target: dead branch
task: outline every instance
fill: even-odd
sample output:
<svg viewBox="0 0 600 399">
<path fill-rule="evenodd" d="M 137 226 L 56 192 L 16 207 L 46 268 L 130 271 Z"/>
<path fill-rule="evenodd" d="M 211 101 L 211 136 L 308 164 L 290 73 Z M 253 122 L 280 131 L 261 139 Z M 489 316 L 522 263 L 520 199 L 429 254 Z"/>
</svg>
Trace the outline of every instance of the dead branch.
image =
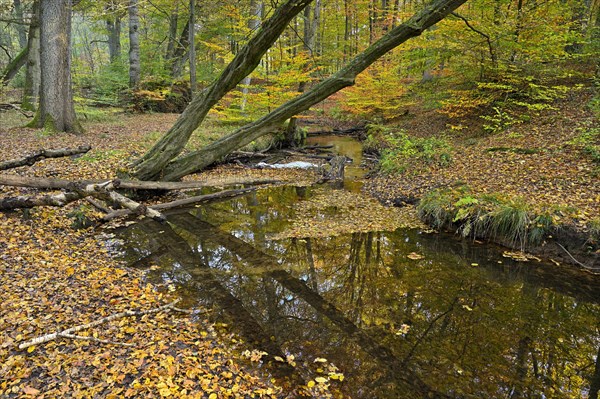
<svg viewBox="0 0 600 399">
<path fill-rule="evenodd" d="M 55 195 L 47 195 L 35 197 L 19 196 L 0 199 L 0 211 L 18 209 L 26 209 L 41 206 L 56 206 L 61 207 L 71 202 L 73 202 L 83 198 L 82 194 L 75 192 L 65 192 Z"/>
<path fill-rule="evenodd" d="M 207 204 L 230 199 L 256 190 L 258 188 L 252 187 L 253 188 L 248 188 L 233 190 L 228 190 L 210 194 L 191 197 L 165 203 L 153 205 L 149 208 L 156 210 L 164 210 L 196 204 Z M 106 214 L 101 220 L 106 222 L 115 218 L 132 214 L 130 210 L 126 209 L 122 209 Z"/>
<path fill-rule="evenodd" d="M 33 339 L 23 343 L 18 346 L 19 349 L 24 349 L 34 345 L 40 344 L 54 340 L 60 337 L 74 338 L 73 333 L 100 325 L 116 319 L 127 317 L 138 316 L 155 313 L 165 310 L 165 311 L 176 310 L 178 309 L 174 307 L 181 299 L 177 299 L 170 303 L 153 309 L 141 311 L 132 311 L 128 310 L 120 313 L 105 317 L 95 321 L 85 324 L 69 328 L 59 332 L 44 335 Z M 86 337 L 82 337 L 77 339 L 88 338 Z M 115 343 L 113 342 L 105 341 L 109 343 Z"/>
<path fill-rule="evenodd" d="M 0 199 L 0 211 L 5 210 L 28 208 L 32 208 L 38 206 L 57 206 L 61 207 L 71 202 L 90 196 L 107 201 L 111 201 L 117 203 L 131 212 L 149 217 L 157 221 L 163 222 L 167 219 L 159 212 L 114 191 L 115 187 L 112 180 L 101 184 L 90 184 L 86 185 L 71 183 L 69 186 L 69 191 L 54 195 L 47 195 L 36 197 L 19 196 Z"/>
<path fill-rule="evenodd" d="M 201 188 L 210 186 L 249 185 L 254 185 L 278 183 L 279 180 L 246 178 L 246 179 L 235 178 L 223 179 L 212 178 L 199 181 L 175 182 L 121 180 L 117 179 L 112 181 L 115 188 L 123 189 L 144 190 L 175 190 Z M 104 180 L 87 180 L 73 181 L 62 179 L 56 179 L 0 174 L 0 185 L 49 189 L 68 189 L 74 184 L 81 184 L 85 185 L 102 183 Z"/>
<path fill-rule="evenodd" d="M 71 149 L 67 148 L 50 150 L 43 149 L 22 158 L 5 161 L 0 163 L 0 170 L 5 170 L 27 165 L 30 166 L 39 161 L 46 158 L 56 158 L 70 156 L 88 152 L 91 148 L 91 146 L 87 145 Z"/>
<path fill-rule="evenodd" d="M 32 118 L 34 116 L 33 112 L 26 111 L 21 108 L 15 104 L 9 103 L 3 103 L 5 104 L 0 104 L 0 111 L 12 109 L 16 110 L 26 117 L 28 118 Z"/>
</svg>

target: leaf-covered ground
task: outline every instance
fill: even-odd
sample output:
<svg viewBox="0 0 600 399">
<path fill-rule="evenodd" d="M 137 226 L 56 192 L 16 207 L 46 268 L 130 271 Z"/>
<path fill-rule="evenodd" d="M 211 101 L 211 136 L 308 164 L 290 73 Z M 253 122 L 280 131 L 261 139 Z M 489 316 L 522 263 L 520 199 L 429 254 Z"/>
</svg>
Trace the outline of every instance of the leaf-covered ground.
<svg viewBox="0 0 600 399">
<path fill-rule="evenodd" d="M 202 310 L 195 314 L 168 312 L 121 318 L 76 334 L 99 339 L 135 345 L 133 347 L 62 338 L 21 350 L 17 346 L 33 338 L 91 322 L 127 310 L 146 310 L 170 303 L 169 288 L 146 285 L 141 271 L 129 269 L 110 257 L 103 241 L 92 230 L 72 230 L 73 218 L 67 215 L 80 205 L 72 204 L 64 208 L 40 208 L 25 212 L 0 213 L 0 266 L 2 301 L 0 312 L 0 398 L 33 397 L 41 398 L 74 397 L 118 398 L 123 397 L 231 398 L 286 397 L 293 389 L 282 390 L 265 373 L 251 366 L 227 340 L 218 335 Z M 0 160 L 8 160 L 23 156 L 41 148 L 65 148 L 90 143 L 94 148 L 87 154 L 76 158 L 46 159 L 30 167 L 23 167 L 6 172 L 13 174 L 77 179 L 88 178 L 113 178 L 117 169 L 125 167 L 128 158 L 142 152 L 145 146 L 173 123 L 176 115 L 115 115 L 114 121 L 86 124 L 86 134 L 79 136 L 61 134 L 48 136 L 38 129 L 10 128 L 24 122 L 14 115 L 4 114 L 0 128 Z M 296 180 L 309 180 L 305 172 L 260 170 L 251 172 L 257 177 Z M 0 186 L 0 195 L 36 194 L 37 190 Z M 310 391 L 318 393 L 322 386 L 313 382 Z M 238 169 L 233 176 L 244 173 Z"/>
<path fill-rule="evenodd" d="M 490 193 L 498 193 L 509 198 L 521 197 L 534 209 L 546 209 L 550 206 L 561 210 L 566 223 L 574 223 L 579 229 L 587 230 L 590 220 L 600 217 L 600 178 L 597 165 L 573 141 L 582 131 L 599 126 L 600 122 L 586 105 L 592 96 L 587 90 L 574 91 L 569 97 L 556 104 L 557 109 L 545 111 L 539 116 L 533 116 L 529 122 L 513 126 L 503 133 L 465 137 L 465 132 L 449 137 L 453 145 L 452 163 L 447 167 L 432 166 L 417 173 L 400 176 L 380 176 L 367 182 L 367 190 L 385 202 L 397 202 L 398 198 L 418 198 L 432 189 L 462 185 L 469 186 L 473 196 Z M 411 134 L 430 136 L 447 129 L 444 124 L 450 122 L 432 112 L 428 115 L 421 115 L 401 125 Z"/>
</svg>

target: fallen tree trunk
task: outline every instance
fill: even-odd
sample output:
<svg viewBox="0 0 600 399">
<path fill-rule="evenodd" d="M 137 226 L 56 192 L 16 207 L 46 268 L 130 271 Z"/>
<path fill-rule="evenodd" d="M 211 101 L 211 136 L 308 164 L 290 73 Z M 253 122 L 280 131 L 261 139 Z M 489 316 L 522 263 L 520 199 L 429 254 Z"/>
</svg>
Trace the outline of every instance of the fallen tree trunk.
<svg viewBox="0 0 600 399">
<path fill-rule="evenodd" d="M 250 178 L 246 179 L 233 178 L 231 179 L 206 179 L 201 181 L 175 182 L 121 180 L 117 179 L 112 181 L 114 187 L 119 189 L 146 190 L 172 190 L 193 189 L 213 186 L 246 185 L 253 185 L 278 183 L 281 181 L 269 179 L 254 179 Z M 98 179 L 90 180 L 81 180 L 76 182 L 64 179 L 59 179 L 32 177 L 4 174 L 0 174 L 0 185 L 37 188 L 46 189 L 68 189 L 74 184 L 99 184 L 107 181 Z"/>
<path fill-rule="evenodd" d="M 23 166 L 31 166 L 42 159 L 49 158 L 57 158 L 87 153 L 91 148 L 91 146 L 87 145 L 85 146 L 81 146 L 77 148 L 51 149 L 49 150 L 43 149 L 22 158 L 0 162 L 0 170 L 5 170 Z"/>
<path fill-rule="evenodd" d="M 111 181 L 101 184 L 91 184 L 85 185 L 72 183 L 69 189 L 69 191 L 55 195 L 49 195 L 34 197 L 21 196 L 4 198 L 0 200 L 0 211 L 7 210 L 32 208 L 38 206 L 57 206 L 61 207 L 67 204 L 89 196 L 95 197 L 110 202 L 116 203 L 134 213 L 147 216 L 159 222 L 164 222 L 166 219 L 161 213 L 155 210 L 113 191 L 115 188 Z"/>
<path fill-rule="evenodd" d="M 228 190 L 215 193 L 191 197 L 170 202 L 153 205 L 149 208 L 160 211 L 196 204 L 207 204 L 230 199 L 242 195 L 255 191 L 257 190 L 256 186 L 251 188 L 247 188 L 235 190 Z M 118 217 L 126 216 L 134 213 L 128 209 L 121 209 L 109 213 L 100 219 L 103 221 L 108 221 Z"/>
</svg>

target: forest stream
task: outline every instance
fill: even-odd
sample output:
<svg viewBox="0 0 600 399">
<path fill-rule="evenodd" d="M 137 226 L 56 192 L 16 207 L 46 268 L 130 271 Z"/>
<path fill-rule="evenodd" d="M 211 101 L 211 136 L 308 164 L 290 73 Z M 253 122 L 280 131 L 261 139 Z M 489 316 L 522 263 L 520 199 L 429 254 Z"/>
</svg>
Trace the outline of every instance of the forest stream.
<svg viewBox="0 0 600 399">
<path fill-rule="evenodd" d="M 282 237 L 296 211 L 294 205 L 310 199 L 317 190 L 336 190 L 326 185 L 318 187 L 280 186 L 259 190 L 246 196 L 206 206 L 165 212 L 169 223 L 159 224 L 149 219 L 115 230 L 120 254 L 130 265 L 147 269 L 148 280 L 170 284 L 187 305 L 213 309 L 213 318 L 243 339 L 242 349 L 266 352 L 260 363 L 276 378 L 303 384 L 316 381 L 338 397 L 373 398 L 451 397 L 456 398 L 562 398 L 585 397 L 600 384 L 600 365 L 592 361 L 600 350 L 600 282 L 596 275 L 532 259 L 515 259 L 507 249 L 416 229 L 360 232 L 334 236 Z M 333 145 L 336 151 L 356 161 L 346 171 L 345 191 L 356 192 L 359 188 L 361 144 L 349 137 L 311 137 L 312 144 Z M 313 218 L 324 218 L 324 211 L 315 211 Z M 326 209 L 326 214 L 335 216 L 335 206 Z"/>
</svg>

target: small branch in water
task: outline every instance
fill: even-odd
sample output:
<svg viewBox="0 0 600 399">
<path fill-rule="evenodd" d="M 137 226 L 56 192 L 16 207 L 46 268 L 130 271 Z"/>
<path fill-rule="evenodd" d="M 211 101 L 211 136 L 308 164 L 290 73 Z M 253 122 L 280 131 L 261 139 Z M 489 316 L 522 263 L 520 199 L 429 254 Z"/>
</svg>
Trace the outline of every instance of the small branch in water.
<svg viewBox="0 0 600 399">
<path fill-rule="evenodd" d="M 599 270 L 599 268 L 593 267 L 588 266 L 582 263 L 573 257 L 569 251 L 563 246 L 559 243 L 556 244 L 563 249 L 575 263 L 589 270 Z"/>
</svg>

